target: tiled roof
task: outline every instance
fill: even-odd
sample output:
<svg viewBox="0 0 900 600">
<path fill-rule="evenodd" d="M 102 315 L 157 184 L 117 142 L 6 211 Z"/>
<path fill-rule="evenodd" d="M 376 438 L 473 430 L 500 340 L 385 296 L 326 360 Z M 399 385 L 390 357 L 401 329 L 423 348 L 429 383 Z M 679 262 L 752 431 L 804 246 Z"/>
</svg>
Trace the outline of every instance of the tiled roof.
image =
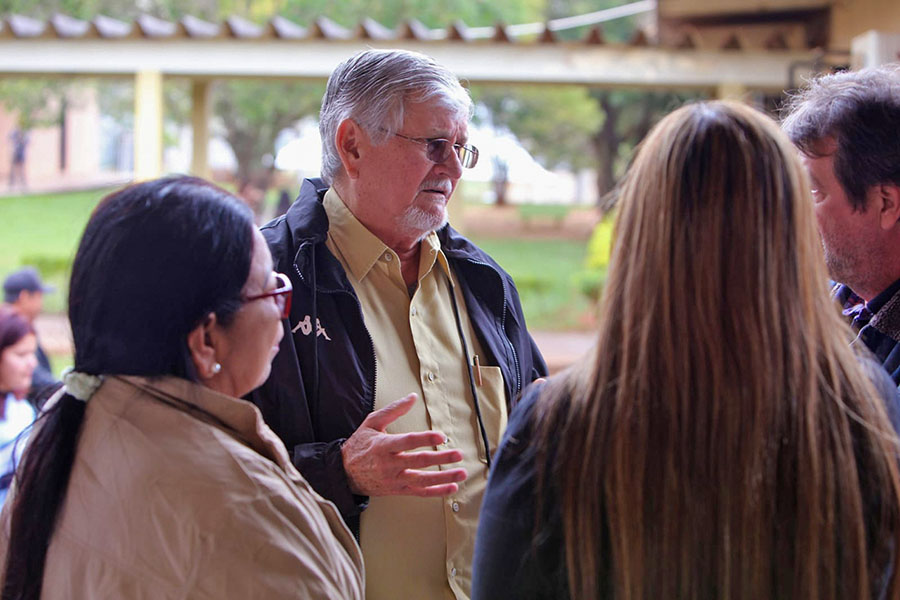
<svg viewBox="0 0 900 600">
<path fill-rule="evenodd" d="M 368 17 L 354 27 L 346 27 L 322 16 L 311 23 L 302 25 L 276 15 L 263 26 L 234 15 L 219 24 L 188 15 L 176 22 L 164 20 L 150 15 L 142 15 L 130 23 L 99 15 L 88 21 L 58 14 L 45 21 L 19 15 L 10 15 L 0 21 L 0 37 L 26 39 L 104 39 L 195 40 L 228 39 L 265 41 L 331 40 L 338 41 L 357 40 L 439 42 L 475 43 L 482 40 L 499 43 L 552 44 L 560 43 L 558 31 L 578 24 L 569 24 L 575 17 L 546 22 L 515 25 L 498 24 L 488 27 L 471 27 L 459 20 L 442 29 L 433 29 L 416 20 L 409 20 L 394 28 L 390 28 Z M 786 24 L 768 28 L 766 34 L 738 26 L 729 27 L 728 31 L 711 33 L 683 28 L 661 40 L 640 30 L 625 46 L 642 46 L 719 51 L 724 50 L 808 50 L 800 25 Z M 606 43 L 601 24 L 593 24 L 575 43 L 602 45 Z"/>
</svg>

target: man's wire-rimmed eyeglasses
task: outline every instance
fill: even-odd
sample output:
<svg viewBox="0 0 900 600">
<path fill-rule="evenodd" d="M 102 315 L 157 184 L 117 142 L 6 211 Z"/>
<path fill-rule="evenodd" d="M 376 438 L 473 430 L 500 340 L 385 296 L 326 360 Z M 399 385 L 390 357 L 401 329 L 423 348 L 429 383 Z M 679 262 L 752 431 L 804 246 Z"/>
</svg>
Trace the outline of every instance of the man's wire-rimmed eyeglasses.
<svg viewBox="0 0 900 600">
<path fill-rule="evenodd" d="M 243 301 L 248 302 L 265 298 L 273 297 L 277 305 L 281 312 L 281 318 L 285 319 L 289 318 L 292 298 L 292 285 L 289 278 L 285 274 L 279 273 L 274 273 L 279 285 L 276 289 L 253 296 L 246 297 Z"/>
<path fill-rule="evenodd" d="M 451 152 L 455 151 L 463 168 L 472 168 L 477 164 L 479 153 L 478 149 L 473 146 L 454 143 L 446 139 L 438 138 L 420 138 L 408 136 L 398 133 L 394 133 L 395 136 L 411 141 L 426 145 L 426 158 L 432 162 L 437 163 L 442 163 L 450 157 Z"/>
</svg>

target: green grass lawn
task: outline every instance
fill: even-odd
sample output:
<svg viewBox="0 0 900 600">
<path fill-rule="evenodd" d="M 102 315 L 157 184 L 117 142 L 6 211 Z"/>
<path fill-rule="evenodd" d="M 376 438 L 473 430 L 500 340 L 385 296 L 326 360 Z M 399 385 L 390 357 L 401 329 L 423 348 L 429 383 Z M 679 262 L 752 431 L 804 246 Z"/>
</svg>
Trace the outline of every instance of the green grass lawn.
<svg viewBox="0 0 900 600">
<path fill-rule="evenodd" d="M 529 329 L 539 330 L 560 330 L 583 329 L 592 309 L 588 298 L 579 291 L 578 278 L 584 270 L 587 242 L 555 239 L 509 239 L 473 237 L 473 241 L 494 258 L 513 278 L 519 292 Z"/>
<path fill-rule="evenodd" d="M 57 288 L 56 292 L 45 296 L 45 309 L 49 312 L 64 312 L 70 266 L 81 234 L 93 208 L 109 190 L 92 190 L 57 194 L 19 196 L 0 198 L 0 280 L 12 271 L 24 265 L 32 265 L 37 267 L 46 281 Z"/>
</svg>

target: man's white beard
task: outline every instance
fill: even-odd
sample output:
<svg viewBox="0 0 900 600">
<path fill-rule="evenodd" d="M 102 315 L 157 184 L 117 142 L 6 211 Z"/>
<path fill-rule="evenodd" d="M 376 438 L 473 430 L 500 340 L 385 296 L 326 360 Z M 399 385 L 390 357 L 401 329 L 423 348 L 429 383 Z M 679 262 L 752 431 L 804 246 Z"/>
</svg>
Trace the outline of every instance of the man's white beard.
<svg viewBox="0 0 900 600">
<path fill-rule="evenodd" d="M 418 240 L 424 239 L 431 232 L 441 228 L 447 223 L 448 219 L 446 207 L 438 215 L 433 212 L 424 210 L 416 205 L 412 205 L 397 219 L 397 226 L 403 231 L 415 232 Z"/>
</svg>

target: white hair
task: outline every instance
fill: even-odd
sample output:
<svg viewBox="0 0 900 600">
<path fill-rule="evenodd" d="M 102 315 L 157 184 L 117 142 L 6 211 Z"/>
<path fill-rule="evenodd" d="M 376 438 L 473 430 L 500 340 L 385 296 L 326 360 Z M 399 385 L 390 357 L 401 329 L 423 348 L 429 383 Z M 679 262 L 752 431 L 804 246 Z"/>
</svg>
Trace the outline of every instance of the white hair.
<svg viewBox="0 0 900 600">
<path fill-rule="evenodd" d="M 402 50 L 377 50 L 371 49 L 358 53 L 340 64 L 330 76 L 322 103 L 319 125 L 322 142 L 322 179 L 330 186 L 342 167 L 335 141 L 337 129 L 345 119 L 352 118 L 364 129 L 376 145 L 382 143 L 399 130 L 403 123 L 405 102 L 423 102 L 437 98 L 448 108 L 467 118 L 471 117 L 474 109 L 470 96 L 453 73 L 424 54 Z"/>
</svg>

